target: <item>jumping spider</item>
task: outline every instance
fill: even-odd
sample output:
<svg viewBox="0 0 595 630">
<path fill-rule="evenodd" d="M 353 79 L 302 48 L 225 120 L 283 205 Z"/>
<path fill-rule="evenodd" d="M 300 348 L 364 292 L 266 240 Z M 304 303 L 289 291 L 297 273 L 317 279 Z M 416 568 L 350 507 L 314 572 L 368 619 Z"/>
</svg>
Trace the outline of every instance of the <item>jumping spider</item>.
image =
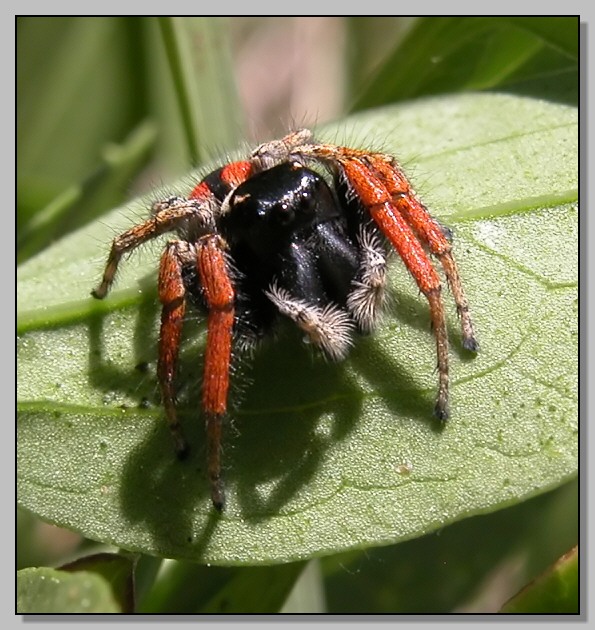
<svg viewBox="0 0 595 630">
<path fill-rule="evenodd" d="M 178 456 L 186 455 L 188 448 L 177 419 L 174 382 L 187 298 L 198 304 L 206 314 L 208 324 L 202 394 L 202 408 L 206 422 L 208 469 L 212 501 L 217 510 L 223 510 L 225 498 L 221 474 L 221 430 L 227 409 L 232 353 L 252 348 L 271 330 L 279 314 L 293 321 L 328 358 L 338 361 L 347 355 L 354 333 L 372 331 L 384 301 L 387 257 L 392 246 L 398 253 L 429 303 L 431 322 L 437 344 L 438 392 L 434 414 L 441 420 L 447 420 L 449 391 L 448 340 L 440 278 L 429 256 L 434 255 L 442 266 L 455 301 L 462 328 L 462 344 L 468 350 L 477 351 L 477 344 L 467 302 L 452 253 L 450 232 L 433 219 L 416 194 L 393 156 L 316 142 L 309 130 L 303 129 L 257 147 L 247 159 L 227 164 L 207 175 L 186 198 L 172 197 L 153 204 L 151 218 L 114 238 L 102 281 L 91 294 L 100 300 L 109 293 L 121 256 L 160 234 L 175 231 L 179 238 L 168 243 L 161 257 L 158 288 L 162 310 L 158 357 L 158 377 L 166 416 Z M 326 167 L 328 180 L 308 166 L 317 164 Z"/>
</svg>

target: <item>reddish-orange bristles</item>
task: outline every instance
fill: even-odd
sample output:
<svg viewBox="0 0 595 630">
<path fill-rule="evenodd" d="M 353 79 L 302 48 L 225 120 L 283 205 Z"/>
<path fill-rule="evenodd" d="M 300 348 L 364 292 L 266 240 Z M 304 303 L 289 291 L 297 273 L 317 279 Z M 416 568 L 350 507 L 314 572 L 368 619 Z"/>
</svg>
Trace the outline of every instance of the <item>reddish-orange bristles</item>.
<svg viewBox="0 0 595 630">
<path fill-rule="evenodd" d="M 212 198 L 212 194 L 211 190 L 208 185 L 205 181 L 202 181 L 196 185 L 192 191 L 189 196 L 190 199 L 203 200 Z"/>
<path fill-rule="evenodd" d="M 357 158 L 343 160 L 342 165 L 349 183 L 380 229 L 390 241 L 417 283 L 420 289 L 428 299 L 432 324 L 436 340 L 438 364 L 439 390 L 434 413 L 440 420 L 446 420 L 449 414 L 448 405 L 449 374 L 448 361 L 448 340 L 445 315 L 441 297 L 441 289 L 440 278 L 413 229 L 394 205 L 392 197 L 379 176 Z"/>
<path fill-rule="evenodd" d="M 253 167 L 251 162 L 245 160 L 227 164 L 216 171 L 196 185 L 190 194 L 189 198 L 201 201 L 210 201 L 214 200 L 213 185 L 218 189 L 222 183 L 224 186 L 224 191 L 226 192 L 235 188 L 247 180 L 252 174 Z"/>
<path fill-rule="evenodd" d="M 477 351 L 478 347 L 470 314 L 469 307 L 452 253 L 452 245 L 441 227 L 432 217 L 426 208 L 417 198 L 405 176 L 396 165 L 392 165 L 381 159 L 371 161 L 374 171 L 379 175 L 390 194 L 395 207 L 419 237 L 422 243 L 427 245 L 431 253 L 437 256 L 443 268 L 460 316 L 463 336 L 463 345 L 467 350 Z"/>
<path fill-rule="evenodd" d="M 451 245 L 440 226 L 416 197 L 407 179 L 397 166 L 389 164 L 383 160 L 375 160 L 370 163 L 374 170 L 381 178 L 390 194 L 394 204 L 413 229 L 429 247 L 432 253 L 437 255 L 451 250 Z"/>
<path fill-rule="evenodd" d="M 202 402 L 206 418 L 207 429 L 208 471 L 211 484 L 212 502 L 218 510 L 222 509 L 225 501 L 223 487 L 221 480 L 221 439 L 222 421 L 227 409 L 234 317 L 234 292 L 223 251 L 224 243 L 218 235 L 209 235 L 199 240 L 197 247 L 197 267 L 208 310 L 208 324 L 203 383 Z"/>
<path fill-rule="evenodd" d="M 371 216 L 385 235 L 391 242 L 413 276 L 422 292 L 426 294 L 440 286 L 440 280 L 438 275 L 413 231 L 392 205 L 392 198 L 380 180 L 363 164 L 358 160 L 350 160 L 343 163 L 346 177 L 365 207 L 369 210 Z"/>
<path fill-rule="evenodd" d="M 174 379 L 176 371 L 185 309 L 185 289 L 182 276 L 182 266 L 181 255 L 177 249 L 186 245 L 179 242 L 171 242 L 161 257 L 158 285 L 159 298 L 162 305 L 161 326 L 159 340 L 158 375 L 161 391 L 162 401 L 165 409 L 167 421 L 174 440 L 176 452 L 179 457 L 185 456 L 188 448 L 183 436 L 176 413 L 175 400 Z"/>
<path fill-rule="evenodd" d="M 221 181 L 228 185 L 231 188 L 235 188 L 248 179 L 252 174 L 252 165 L 250 161 L 238 161 L 227 165 L 222 169 L 220 175 Z"/>
</svg>

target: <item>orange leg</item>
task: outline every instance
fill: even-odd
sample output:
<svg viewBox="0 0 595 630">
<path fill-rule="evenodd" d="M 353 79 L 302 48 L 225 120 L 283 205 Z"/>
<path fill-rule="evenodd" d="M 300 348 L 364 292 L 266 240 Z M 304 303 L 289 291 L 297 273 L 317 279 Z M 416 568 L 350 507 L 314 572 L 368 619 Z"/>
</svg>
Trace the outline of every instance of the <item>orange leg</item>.
<svg viewBox="0 0 595 630">
<path fill-rule="evenodd" d="M 103 299 L 107 294 L 113 282 L 117 269 L 120 260 L 125 253 L 160 235 L 173 230 L 181 223 L 190 219 L 196 219 L 197 225 L 207 228 L 211 220 L 210 215 L 194 201 L 187 200 L 180 198 L 174 198 L 171 203 L 167 201 L 156 203 L 153 208 L 154 216 L 143 223 L 135 226 L 118 236 L 113 240 L 101 283 L 91 292 L 92 296 L 98 299 Z"/>
<path fill-rule="evenodd" d="M 346 164 L 357 162 L 360 180 L 367 178 L 377 181 L 390 195 L 394 210 L 402 216 L 413 232 L 428 248 L 431 253 L 437 256 L 444 270 L 456 304 L 461 321 L 464 348 L 477 352 L 478 347 L 467 299 L 465 295 L 452 252 L 452 247 L 442 228 L 431 216 L 423 204 L 418 200 L 405 175 L 395 162 L 392 156 L 381 154 L 370 154 L 364 151 L 331 145 L 313 143 L 292 147 L 291 151 L 297 154 L 321 159 L 330 163 L 334 161 L 339 162 L 347 174 Z M 414 268 L 409 267 L 415 277 Z M 355 187 L 354 182 L 350 180 L 350 184 Z"/>
<path fill-rule="evenodd" d="M 455 261 L 452 252 L 452 245 L 445 235 L 443 230 L 431 216 L 423 204 L 419 201 L 402 171 L 394 164 L 389 164 L 383 159 L 377 159 L 371 162 L 372 168 L 382 179 L 391 195 L 394 205 L 400 213 L 428 247 L 430 252 L 437 256 L 444 270 L 455 301 L 460 318 L 463 336 L 463 346 L 468 350 L 477 351 L 478 346 L 469 310 L 469 305 L 462 286 Z"/>
<path fill-rule="evenodd" d="M 200 239 L 197 244 L 197 267 L 208 310 L 208 323 L 203 383 L 202 404 L 206 419 L 208 470 L 213 504 L 218 511 L 222 510 L 225 502 L 224 490 L 221 478 L 221 444 L 222 422 L 227 410 L 227 404 L 234 318 L 234 292 L 223 250 L 225 245 L 218 235 L 209 235 Z"/>
<path fill-rule="evenodd" d="M 437 256 L 443 268 L 452 291 L 461 320 L 464 347 L 475 352 L 478 348 L 468 304 L 452 253 L 451 245 L 444 231 L 417 198 L 406 177 L 390 155 L 370 154 L 365 151 L 307 141 L 302 145 L 298 134 L 291 134 L 281 142 L 287 147 L 286 156 L 291 157 L 322 160 L 331 166 L 338 163 L 349 183 L 380 229 L 391 242 L 427 298 L 430 306 L 432 324 L 436 338 L 438 359 L 439 389 L 435 412 L 440 419 L 448 419 L 448 341 L 445 315 L 441 297 L 441 287 L 439 277 L 425 251 L 424 247 Z"/>
<path fill-rule="evenodd" d="M 362 203 L 368 210 L 372 218 L 390 241 L 428 300 L 430 308 L 431 320 L 436 340 L 438 364 L 439 387 L 435 410 L 436 416 L 442 420 L 447 420 L 449 413 L 448 407 L 449 385 L 448 342 L 445 313 L 441 297 L 441 286 L 440 279 L 422 245 L 417 238 L 415 232 L 395 207 L 391 195 L 380 178 L 373 173 L 359 158 L 341 159 L 345 175 Z"/>
<path fill-rule="evenodd" d="M 178 457 L 182 458 L 188 453 L 188 447 L 181 430 L 176 411 L 174 382 L 177 366 L 185 308 L 185 289 L 182 276 L 183 259 L 188 258 L 189 248 L 188 244 L 182 241 L 170 242 L 161 258 L 158 286 L 159 298 L 163 306 L 162 311 L 159 341 L 158 375 L 161 391 L 162 402 L 164 406 L 167 421 L 174 440 L 175 449 Z"/>
</svg>

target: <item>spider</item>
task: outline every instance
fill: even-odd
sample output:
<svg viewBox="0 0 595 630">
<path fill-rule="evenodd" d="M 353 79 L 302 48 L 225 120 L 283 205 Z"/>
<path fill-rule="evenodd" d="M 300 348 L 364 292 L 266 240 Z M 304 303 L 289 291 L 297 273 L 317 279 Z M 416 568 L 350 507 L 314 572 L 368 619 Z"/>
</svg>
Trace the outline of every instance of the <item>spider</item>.
<svg viewBox="0 0 595 630">
<path fill-rule="evenodd" d="M 281 317 L 290 319 L 304 334 L 305 338 L 331 360 L 340 360 L 347 355 L 355 333 L 372 332 L 385 301 L 387 258 L 392 248 L 398 253 L 428 302 L 437 351 L 438 391 L 434 412 L 442 422 L 449 417 L 448 340 L 441 281 L 429 255 L 434 255 L 442 266 L 460 317 L 463 347 L 474 352 L 478 348 L 468 304 L 453 256 L 450 231 L 438 223 L 421 203 L 394 156 L 317 142 L 309 130 L 303 129 L 257 147 L 245 160 L 232 162 L 210 173 L 185 197 L 173 196 L 153 204 L 151 218 L 114 238 L 102 279 L 91 295 L 101 300 L 108 294 L 123 254 L 164 233 L 176 231 L 178 238 L 167 243 L 159 264 L 158 293 L 162 306 L 157 372 L 165 414 L 178 456 L 183 457 L 189 451 L 177 417 L 174 381 L 187 302 L 191 301 L 207 314 L 207 334 L 202 391 L 202 409 L 206 425 L 208 474 L 213 505 L 219 512 L 224 508 L 225 495 L 221 472 L 222 423 L 227 412 L 232 354 L 253 349 Z"/>
</svg>

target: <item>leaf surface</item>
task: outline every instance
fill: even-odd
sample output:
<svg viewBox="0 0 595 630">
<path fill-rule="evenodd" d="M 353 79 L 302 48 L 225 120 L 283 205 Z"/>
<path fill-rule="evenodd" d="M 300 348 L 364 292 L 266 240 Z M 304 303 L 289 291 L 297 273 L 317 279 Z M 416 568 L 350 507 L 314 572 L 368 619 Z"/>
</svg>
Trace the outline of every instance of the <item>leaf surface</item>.
<svg viewBox="0 0 595 630">
<path fill-rule="evenodd" d="M 23 569 L 17 573 L 16 604 L 18 613 L 22 614 L 35 613 L 77 613 L 81 614 L 96 613 L 118 613 L 122 612 L 117 601 L 114 597 L 109 583 L 101 576 L 95 573 L 82 571 L 82 572 L 71 573 L 45 567 Z"/>
<path fill-rule="evenodd" d="M 236 408 L 231 415 L 223 453 L 229 505 L 221 518 L 212 511 L 206 480 L 203 426 L 199 415 L 201 366 L 204 326 L 196 317 L 186 325 L 179 382 L 182 423 L 194 451 L 187 462 L 177 462 L 157 399 L 155 369 L 158 308 L 154 280 L 160 245 L 149 245 L 123 262 L 116 289 L 101 303 L 87 296 L 100 277 L 110 239 L 142 218 L 149 201 L 141 200 L 66 238 L 18 269 L 18 492 L 20 505 L 49 521 L 132 551 L 217 564 L 270 564 L 411 539 L 470 515 L 493 511 L 555 487 L 574 477 L 577 470 L 577 213 L 577 115 L 576 108 L 506 95 L 475 94 L 423 100 L 355 116 L 319 134 L 330 141 L 385 150 L 397 154 L 420 196 L 438 219 L 453 229 L 456 256 L 477 327 L 481 350 L 475 359 L 461 349 L 459 327 L 450 295 L 445 291 L 451 341 L 451 421 L 442 428 L 431 418 L 436 386 L 435 351 L 426 302 L 398 259 L 391 264 L 391 305 L 376 334 L 358 340 L 348 360 L 330 365 L 310 354 L 295 331 L 284 330 L 237 371 Z M 194 177 L 150 195 L 188 193 Z"/>
</svg>

